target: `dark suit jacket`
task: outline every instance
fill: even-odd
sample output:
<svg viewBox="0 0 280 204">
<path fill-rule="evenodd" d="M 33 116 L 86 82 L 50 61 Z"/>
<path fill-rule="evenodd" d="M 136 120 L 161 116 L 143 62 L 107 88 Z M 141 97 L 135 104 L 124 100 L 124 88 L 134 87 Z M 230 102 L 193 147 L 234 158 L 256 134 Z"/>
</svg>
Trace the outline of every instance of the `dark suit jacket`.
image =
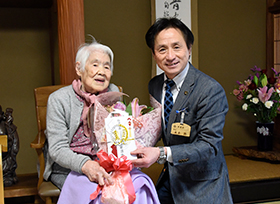
<svg viewBox="0 0 280 204">
<path fill-rule="evenodd" d="M 167 127 L 163 132 L 162 138 L 165 146 L 170 146 L 172 153 L 173 163 L 169 163 L 164 167 L 168 167 L 170 182 L 170 186 L 174 201 L 179 204 L 188 203 L 227 204 L 232 203 L 232 200 L 230 191 L 227 167 L 222 149 L 223 129 L 225 121 L 225 117 L 228 110 L 228 105 L 226 96 L 223 88 L 218 82 L 195 68 L 190 64 L 189 70 L 172 109 Z M 186 108 L 188 112 L 185 116 L 184 123 L 191 126 L 191 130 L 190 137 L 177 136 L 171 134 L 171 125 L 175 122 L 180 122 L 181 115 L 176 113 L 176 110 L 180 110 Z M 149 92 L 155 99 L 161 102 L 162 93 L 162 89 L 164 81 L 164 75 L 162 74 L 153 78 L 149 83 Z M 166 171 L 162 171 L 161 175 L 158 182 L 162 179 L 162 175 Z"/>
</svg>

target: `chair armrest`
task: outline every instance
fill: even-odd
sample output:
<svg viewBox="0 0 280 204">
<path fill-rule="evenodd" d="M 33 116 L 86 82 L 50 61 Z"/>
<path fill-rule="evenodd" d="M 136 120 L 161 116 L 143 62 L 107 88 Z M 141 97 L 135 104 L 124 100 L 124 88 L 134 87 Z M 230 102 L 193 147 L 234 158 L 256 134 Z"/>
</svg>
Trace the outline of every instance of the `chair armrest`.
<svg viewBox="0 0 280 204">
<path fill-rule="evenodd" d="M 39 132 L 38 133 L 36 137 L 33 142 L 30 143 L 30 146 L 35 149 L 42 149 L 44 146 L 46 139 L 46 137 L 44 132 L 43 130 Z"/>
<path fill-rule="evenodd" d="M 39 188 L 43 181 L 43 175 L 45 168 L 45 162 L 44 158 L 43 149 L 46 139 L 46 137 L 43 130 L 39 132 L 38 133 L 36 137 L 33 142 L 30 143 L 31 148 L 34 148 L 36 150 L 38 158 L 39 166 L 40 167 L 39 170 L 38 175 L 39 173 L 39 178 L 37 187 L 39 190 Z"/>
</svg>

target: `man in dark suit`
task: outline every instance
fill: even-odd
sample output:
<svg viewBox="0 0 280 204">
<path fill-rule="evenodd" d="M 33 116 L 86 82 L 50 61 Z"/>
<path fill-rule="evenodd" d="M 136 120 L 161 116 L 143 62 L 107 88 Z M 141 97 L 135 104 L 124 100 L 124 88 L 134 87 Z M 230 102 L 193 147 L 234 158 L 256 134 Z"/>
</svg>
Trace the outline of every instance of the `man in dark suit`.
<svg viewBox="0 0 280 204">
<path fill-rule="evenodd" d="M 149 91 L 152 96 L 163 105 L 162 136 L 164 147 L 147 147 L 133 151 L 131 154 L 141 156 L 141 157 L 131 162 L 137 167 L 148 167 L 157 162 L 165 165 L 156 185 L 159 197 L 162 204 L 170 204 L 174 203 L 181 204 L 197 203 L 202 204 L 228 204 L 233 203 L 230 191 L 228 173 L 221 142 L 223 138 L 223 129 L 228 108 L 227 99 L 224 90 L 219 83 L 210 77 L 193 67 L 189 60 L 194 39 L 193 34 L 186 25 L 176 18 L 160 18 L 151 26 L 146 35 L 146 43 L 151 49 L 155 60 L 157 64 L 165 73 L 154 77 L 149 83 Z"/>
</svg>

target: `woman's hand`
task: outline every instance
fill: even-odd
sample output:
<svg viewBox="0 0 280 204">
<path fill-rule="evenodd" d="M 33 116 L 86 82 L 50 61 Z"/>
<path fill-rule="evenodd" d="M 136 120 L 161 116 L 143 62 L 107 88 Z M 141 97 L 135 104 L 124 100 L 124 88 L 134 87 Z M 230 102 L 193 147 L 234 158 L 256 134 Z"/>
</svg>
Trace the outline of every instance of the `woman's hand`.
<svg viewBox="0 0 280 204">
<path fill-rule="evenodd" d="M 113 181 L 110 175 L 110 174 L 107 173 L 104 168 L 100 166 L 98 162 L 90 160 L 89 160 L 83 165 L 82 170 L 82 172 L 88 177 L 90 181 L 95 182 L 102 186 L 105 185 L 103 184 L 109 185 L 113 184 Z"/>
<path fill-rule="evenodd" d="M 131 160 L 131 161 L 135 168 L 136 167 L 143 167 L 147 168 L 151 166 L 152 164 L 156 162 L 159 157 L 160 153 L 159 148 L 155 147 L 143 147 L 145 148 L 140 148 L 136 150 L 131 152 L 131 155 L 135 155 L 139 158 L 137 159 Z"/>
</svg>

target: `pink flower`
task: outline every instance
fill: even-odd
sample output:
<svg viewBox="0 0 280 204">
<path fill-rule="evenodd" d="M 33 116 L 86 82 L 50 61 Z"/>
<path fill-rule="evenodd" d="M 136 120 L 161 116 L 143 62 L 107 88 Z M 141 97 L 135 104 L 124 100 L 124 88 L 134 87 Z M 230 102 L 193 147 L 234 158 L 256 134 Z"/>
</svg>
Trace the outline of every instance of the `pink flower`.
<svg viewBox="0 0 280 204">
<path fill-rule="evenodd" d="M 248 91 L 248 87 L 246 85 L 242 84 L 239 86 L 239 90 L 242 91 Z"/>
<path fill-rule="evenodd" d="M 280 90 L 280 78 L 278 78 L 277 77 L 276 82 L 274 86 L 276 90 Z"/>
<path fill-rule="evenodd" d="M 239 96 L 238 94 L 237 96 L 237 100 L 240 101 L 244 98 L 243 96 L 243 92 L 240 92 Z"/>
<path fill-rule="evenodd" d="M 262 87 L 264 88 L 260 88 L 258 89 L 259 97 L 260 101 L 264 103 L 269 100 L 271 96 L 274 91 L 274 89 L 272 86 L 268 91 L 267 93 L 267 91 L 268 87 L 266 86 Z"/>
<path fill-rule="evenodd" d="M 139 100 L 138 98 L 134 98 L 132 102 L 131 101 L 132 116 L 136 118 L 141 115 L 141 111 L 146 108 L 148 107 L 145 105 L 140 105 L 138 104 Z"/>
<path fill-rule="evenodd" d="M 116 101 L 116 105 L 115 103 L 112 108 L 115 109 L 121 110 L 124 111 L 126 110 L 126 107 L 124 103 L 118 101 L 117 103 Z"/>
<path fill-rule="evenodd" d="M 235 96 L 239 95 L 241 91 L 237 89 L 235 89 L 234 88 L 233 93 Z"/>
</svg>

